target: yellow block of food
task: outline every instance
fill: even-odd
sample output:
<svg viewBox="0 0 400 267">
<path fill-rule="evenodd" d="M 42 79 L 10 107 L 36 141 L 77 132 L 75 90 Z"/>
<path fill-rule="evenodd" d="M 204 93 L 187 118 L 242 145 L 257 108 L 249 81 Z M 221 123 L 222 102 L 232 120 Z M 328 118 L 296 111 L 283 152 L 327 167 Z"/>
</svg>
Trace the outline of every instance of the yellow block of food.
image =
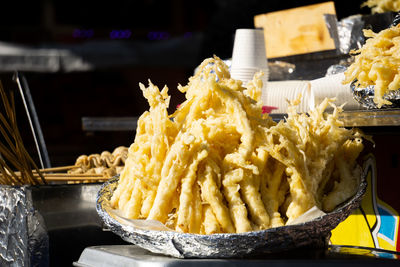
<svg viewBox="0 0 400 267">
<path fill-rule="evenodd" d="M 254 17 L 254 23 L 256 28 L 263 28 L 264 32 L 266 47 L 266 53 L 268 58 L 282 57 L 299 54 L 303 54 L 328 50 L 332 50 L 336 49 L 334 40 L 331 36 L 325 22 L 324 14 L 329 14 L 336 15 L 334 3 L 333 1 L 311 5 L 295 8 L 258 15 Z"/>
</svg>

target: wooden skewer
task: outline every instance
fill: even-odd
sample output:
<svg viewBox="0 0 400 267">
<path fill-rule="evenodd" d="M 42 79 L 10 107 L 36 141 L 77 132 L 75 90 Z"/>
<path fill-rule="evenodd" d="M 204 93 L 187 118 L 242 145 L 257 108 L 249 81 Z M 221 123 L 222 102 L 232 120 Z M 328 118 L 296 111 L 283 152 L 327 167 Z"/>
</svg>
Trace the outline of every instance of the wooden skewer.
<svg viewBox="0 0 400 267">
<path fill-rule="evenodd" d="M 74 165 L 71 165 L 69 166 L 63 166 L 50 168 L 40 169 L 38 170 L 43 173 L 50 172 L 55 172 L 68 170 L 72 169 L 79 166 Z M 32 171 L 36 172 L 35 170 Z"/>
<path fill-rule="evenodd" d="M 105 177 L 101 174 L 77 174 L 59 173 L 47 173 L 43 175 L 46 177 L 97 177 Z M 35 172 L 34 174 L 35 178 L 37 175 Z"/>
<path fill-rule="evenodd" d="M 42 174 L 45 176 L 49 176 L 47 177 L 56 176 L 63 176 L 67 177 L 71 176 L 86 177 L 103 177 L 103 175 L 101 174 L 78 174 L 60 173 L 46 173 L 46 172 Z M 34 170 L 32 170 L 32 173 L 34 177 L 38 177 L 39 176 L 38 173 Z M 14 172 L 17 176 L 21 176 L 21 172 Z"/>
<path fill-rule="evenodd" d="M 53 181 L 93 181 L 102 180 L 106 180 L 111 179 L 108 177 L 77 177 L 73 176 L 69 177 L 59 176 L 60 177 L 53 176 L 55 177 L 50 177 L 44 176 L 46 181 L 50 182 Z"/>
<path fill-rule="evenodd" d="M 44 177 L 46 181 L 78 181 L 91 180 L 105 180 L 110 179 L 110 177 L 106 177 L 100 174 L 76 174 L 56 173 L 46 174 L 48 173 L 44 174 Z M 34 173 L 34 177 L 38 177 L 38 175 Z M 20 173 L 18 173 L 17 176 L 20 177 Z M 4 175 L 0 174 L 0 178 Z"/>
</svg>

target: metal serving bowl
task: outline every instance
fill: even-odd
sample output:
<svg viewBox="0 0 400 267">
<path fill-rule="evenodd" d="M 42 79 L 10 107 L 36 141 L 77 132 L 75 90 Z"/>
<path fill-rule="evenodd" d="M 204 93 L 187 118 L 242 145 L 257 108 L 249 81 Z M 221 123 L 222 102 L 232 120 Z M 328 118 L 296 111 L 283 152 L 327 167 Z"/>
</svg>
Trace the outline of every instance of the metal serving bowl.
<svg viewBox="0 0 400 267">
<path fill-rule="evenodd" d="M 331 232 L 338 224 L 349 216 L 354 209 L 358 208 L 367 185 L 364 178 L 360 184 L 356 194 L 348 201 L 333 211 L 310 221 L 298 224 L 273 228 L 265 230 L 234 234 L 218 234 L 206 235 L 182 233 L 174 231 L 162 231 L 138 229 L 129 224 L 126 219 L 121 219 L 117 213 L 110 206 L 109 202 L 113 193 L 117 186 L 119 177 L 117 176 L 105 183 L 98 192 L 96 208 L 99 215 L 109 229 L 126 241 L 148 250 L 154 253 L 162 254 L 180 258 L 239 258 L 264 255 L 268 253 L 282 252 L 297 248 L 310 246 L 320 248 L 326 246 Z"/>
<path fill-rule="evenodd" d="M 357 80 L 356 80 L 351 83 L 350 87 L 353 94 L 353 98 L 363 106 L 364 108 L 369 109 L 378 109 L 378 108 L 377 104 L 373 101 L 375 93 L 374 90 L 374 86 L 372 85 L 365 88 L 361 88 L 357 87 Z M 393 105 L 384 105 L 380 108 L 382 109 L 395 108 L 399 108 L 400 106 L 400 89 L 398 90 L 391 91 L 383 97 L 385 98 L 383 99 L 391 101 Z"/>
</svg>

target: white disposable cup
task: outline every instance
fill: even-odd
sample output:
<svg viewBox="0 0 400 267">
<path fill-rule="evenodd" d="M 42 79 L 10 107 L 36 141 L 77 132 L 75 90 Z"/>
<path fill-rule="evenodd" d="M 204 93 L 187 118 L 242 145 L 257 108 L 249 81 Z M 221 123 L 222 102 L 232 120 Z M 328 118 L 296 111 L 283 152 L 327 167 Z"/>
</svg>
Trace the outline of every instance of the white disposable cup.
<svg viewBox="0 0 400 267">
<path fill-rule="evenodd" d="M 267 83 L 269 77 L 268 64 L 265 51 L 265 46 L 264 33 L 263 29 L 236 29 L 231 65 L 231 77 L 242 81 L 245 86 L 246 86 L 248 82 L 252 80 L 255 74 L 262 70 L 264 74 L 262 78 L 263 83 L 262 94 L 265 94 Z"/>
<path fill-rule="evenodd" d="M 315 104 L 313 92 L 309 81 L 274 81 L 272 82 L 268 82 L 265 92 L 262 96 L 263 105 L 277 108 L 270 113 L 286 113 L 289 106 L 289 102 L 298 98 L 301 93 L 301 103 L 297 106 L 296 111 L 300 113 L 307 112 L 311 109 L 313 109 Z"/>
<path fill-rule="evenodd" d="M 261 77 L 263 84 L 262 92 L 263 91 L 264 91 L 267 85 L 268 79 L 268 69 L 254 69 L 251 71 L 242 71 L 241 69 L 231 70 L 231 76 L 232 78 L 237 80 L 241 80 L 245 86 L 248 82 L 253 80 L 254 76 L 256 73 L 261 71 L 264 73 L 262 77 Z"/>
<path fill-rule="evenodd" d="M 268 74 L 269 71 L 268 68 L 252 68 L 254 69 L 246 68 L 234 68 L 232 69 L 231 70 L 231 74 L 246 74 L 253 75 L 257 72 L 262 71 L 264 72 L 264 74 Z M 269 75 L 265 75 L 267 76 Z"/>
<path fill-rule="evenodd" d="M 235 33 L 235 37 L 232 56 L 232 62 L 231 69 L 240 68 L 246 68 L 265 69 L 268 67 L 265 49 L 264 33 L 263 29 L 237 29 Z"/>
<path fill-rule="evenodd" d="M 344 77 L 343 72 L 338 74 L 332 75 L 310 81 L 311 85 L 315 98 L 315 105 L 319 104 L 326 98 L 336 98 L 335 102 L 334 102 L 337 107 L 345 103 L 344 110 L 356 110 L 361 108 L 360 104 L 355 100 L 354 100 L 352 92 L 349 84 L 342 84 Z M 329 106 L 328 109 L 332 109 Z"/>
<path fill-rule="evenodd" d="M 268 68 L 252 68 L 254 69 L 246 68 L 234 68 L 232 69 L 231 70 L 231 77 L 235 79 L 236 79 L 240 76 L 243 77 L 243 76 L 252 78 L 256 73 L 261 71 L 265 74 L 262 76 L 268 79 L 269 75 L 269 71 Z"/>
</svg>

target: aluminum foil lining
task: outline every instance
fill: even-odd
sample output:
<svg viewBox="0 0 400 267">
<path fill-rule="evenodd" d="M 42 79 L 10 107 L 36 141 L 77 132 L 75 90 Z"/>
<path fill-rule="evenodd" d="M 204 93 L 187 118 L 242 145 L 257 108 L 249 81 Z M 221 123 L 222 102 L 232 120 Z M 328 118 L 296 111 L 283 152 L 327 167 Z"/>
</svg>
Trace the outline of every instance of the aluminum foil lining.
<svg viewBox="0 0 400 267">
<path fill-rule="evenodd" d="M 378 108 L 377 104 L 373 102 L 374 96 L 374 86 L 372 85 L 365 88 L 361 88 L 357 87 L 357 82 L 356 80 L 352 82 L 350 87 L 353 94 L 354 99 L 359 102 L 362 106 L 363 107 L 367 109 L 378 109 Z M 385 109 L 389 108 L 391 109 L 396 108 L 400 108 L 400 88 L 399 90 L 389 91 L 389 93 L 384 95 L 384 99 L 389 101 L 392 102 L 392 105 L 384 105 L 379 109 Z"/>
<path fill-rule="evenodd" d="M 326 74 L 325 76 L 329 76 L 334 75 L 345 72 L 347 68 L 348 67 L 338 64 L 334 65 L 332 65 L 327 69 Z"/>
<path fill-rule="evenodd" d="M 357 14 L 344 18 L 337 22 L 337 34 L 339 41 L 339 49 L 340 53 L 347 55 L 352 50 L 356 50 L 362 47 L 365 42 L 365 38 L 363 33 L 363 29 L 371 29 L 375 32 L 378 32 L 397 22 L 392 20 L 395 18 L 395 13 L 391 12 L 382 13 L 365 15 Z M 327 20 L 327 26 L 333 26 L 335 22 Z"/>
<path fill-rule="evenodd" d="M 49 242 L 47 232 L 45 228 L 43 218 L 33 207 L 31 192 L 28 187 L 24 186 L 20 187 L 0 186 L 0 266 L 48 266 L 49 252 Z"/>
<path fill-rule="evenodd" d="M 125 221 L 112 211 L 109 202 L 113 193 L 117 186 L 119 177 L 114 177 L 104 184 L 99 191 L 97 199 L 96 208 L 99 215 L 107 227 L 113 232 L 126 241 L 155 253 L 167 255 L 179 258 L 238 258 L 260 256 L 271 253 L 281 252 L 302 247 L 314 247 L 322 248 L 327 245 L 331 230 L 335 228 L 338 224 L 350 215 L 353 210 L 359 207 L 364 193 L 366 189 L 366 182 L 364 178 L 360 184 L 357 192 L 352 198 L 332 212 L 318 217 L 310 221 L 302 222 L 297 224 L 257 231 L 235 234 L 219 234 L 205 235 L 181 233 L 160 228 L 160 230 L 148 230 L 144 228 L 134 227 L 126 221 Z"/>
<path fill-rule="evenodd" d="M 362 46 L 365 41 L 364 34 L 363 36 L 362 30 L 365 25 L 361 15 L 354 15 L 343 19 L 337 22 L 337 29 L 339 41 L 339 49 L 342 54 L 348 54 L 352 50 L 358 49 Z"/>
</svg>

